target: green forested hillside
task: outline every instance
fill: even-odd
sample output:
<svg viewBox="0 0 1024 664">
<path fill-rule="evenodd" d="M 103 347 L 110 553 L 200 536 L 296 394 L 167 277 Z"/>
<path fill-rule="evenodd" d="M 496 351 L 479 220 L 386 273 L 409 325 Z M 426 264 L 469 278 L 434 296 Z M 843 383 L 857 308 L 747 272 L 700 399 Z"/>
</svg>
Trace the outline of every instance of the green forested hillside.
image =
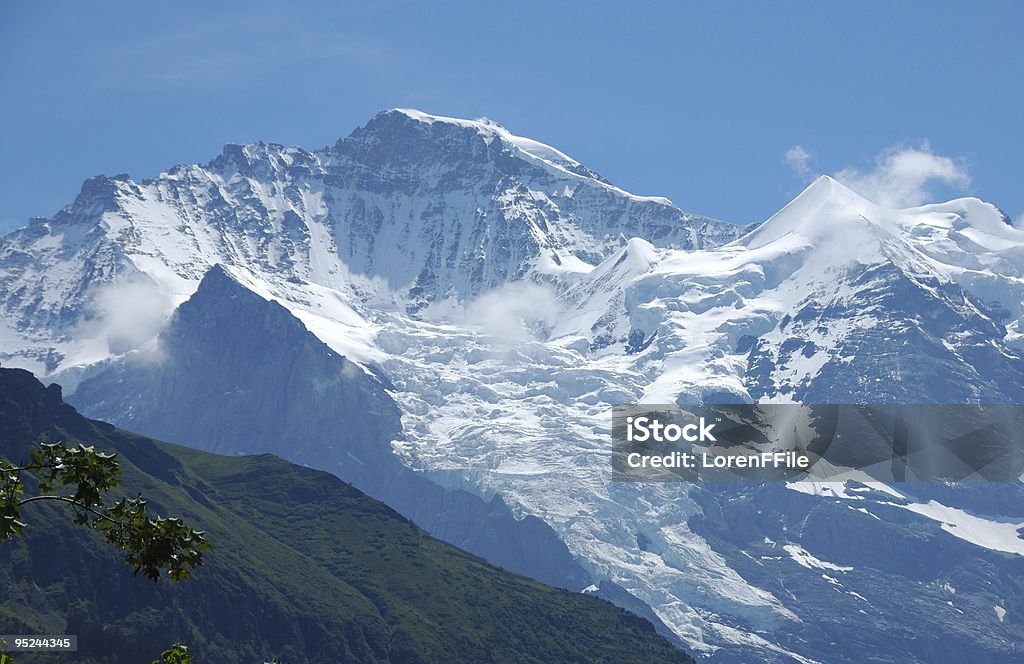
<svg viewBox="0 0 1024 664">
<path fill-rule="evenodd" d="M 58 387 L 45 388 L 27 372 L 0 368 L 0 456 L 19 462 L 29 446 L 41 440 L 91 444 L 118 453 L 124 475 L 123 492 L 148 497 L 154 510 L 184 517 L 191 525 L 206 531 L 214 548 L 190 580 L 179 584 L 153 583 L 132 573 L 96 533 L 72 526 L 66 506 L 34 504 L 25 508 L 26 535 L 0 545 L 0 633 L 77 633 L 78 654 L 22 656 L 17 661 L 136 664 L 149 661 L 175 640 L 189 644 L 197 662 L 260 662 L 274 654 L 294 664 L 309 662 L 495 662 L 685 662 L 692 661 L 657 635 L 649 623 L 601 600 L 552 588 L 506 572 L 431 538 L 392 510 L 328 474 L 299 467 L 272 456 L 222 457 L 148 439 L 82 417 L 62 401 Z"/>
</svg>

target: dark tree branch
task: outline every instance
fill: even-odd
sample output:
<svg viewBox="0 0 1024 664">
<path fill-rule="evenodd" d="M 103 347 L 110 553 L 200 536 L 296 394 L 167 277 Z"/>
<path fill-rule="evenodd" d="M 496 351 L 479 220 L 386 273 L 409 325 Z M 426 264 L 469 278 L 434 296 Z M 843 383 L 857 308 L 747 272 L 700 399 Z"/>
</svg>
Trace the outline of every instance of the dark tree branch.
<svg viewBox="0 0 1024 664">
<path fill-rule="evenodd" d="M 39 495 L 18 501 L 18 505 L 21 506 L 32 502 L 44 500 L 53 500 L 70 504 L 88 512 L 115 525 L 123 525 L 123 523 L 114 519 L 100 511 L 78 502 L 67 496 L 49 495 Z"/>
</svg>

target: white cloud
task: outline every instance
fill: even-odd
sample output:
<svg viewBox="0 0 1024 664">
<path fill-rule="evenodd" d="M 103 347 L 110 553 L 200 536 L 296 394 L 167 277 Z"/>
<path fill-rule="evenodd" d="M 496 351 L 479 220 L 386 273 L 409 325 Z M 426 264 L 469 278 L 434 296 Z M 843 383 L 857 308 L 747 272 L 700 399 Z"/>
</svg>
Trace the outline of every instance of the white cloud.
<svg viewBox="0 0 1024 664">
<path fill-rule="evenodd" d="M 462 305 L 451 300 L 431 304 L 421 314 L 425 320 L 436 322 L 455 322 L 473 328 L 502 344 L 514 346 L 546 334 L 557 319 L 560 310 L 555 293 L 550 288 L 530 282 L 515 282 L 493 289 Z"/>
<path fill-rule="evenodd" d="M 800 177 L 806 179 L 811 173 L 810 163 L 814 158 L 812 154 L 801 145 L 794 145 L 785 152 L 784 157 L 784 163 L 788 166 Z"/>
<path fill-rule="evenodd" d="M 173 307 L 169 298 L 148 278 L 135 276 L 124 278 L 112 283 L 101 286 L 93 292 L 90 308 L 86 317 L 80 324 L 78 332 L 85 338 L 105 338 L 111 353 L 121 353 L 138 348 L 155 337 L 167 319 Z"/>
<path fill-rule="evenodd" d="M 900 208 L 917 206 L 933 200 L 933 187 L 937 184 L 958 188 L 968 187 L 970 178 L 962 159 L 934 154 L 926 141 L 919 148 L 905 147 L 888 148 L 876 157 L 873 169 L 865 171 L 850 167 L 841 170 L 834 174 L 835 178 L 858 193 L 882 206 Z"/>
<path fill-rule="evenodd" d="M 537 332 L 547 327 L 556 317 L 558 309 L 554 293 L 549 289 L 536 284 L 525 282 L 519 282 L 506 285 L 485 293 L 467 305 L 465 312 L 465 320 L 469 325 L 479 328 L 486 333 L 512 342 L 523 341 L 535 336 Z"/>
<path fill-rule="evenodd" d="M 1017 228 L 1024 229 L 1024 213 L 1020 213 L 1013 221 L 1013 225 Z"/>
</svg>

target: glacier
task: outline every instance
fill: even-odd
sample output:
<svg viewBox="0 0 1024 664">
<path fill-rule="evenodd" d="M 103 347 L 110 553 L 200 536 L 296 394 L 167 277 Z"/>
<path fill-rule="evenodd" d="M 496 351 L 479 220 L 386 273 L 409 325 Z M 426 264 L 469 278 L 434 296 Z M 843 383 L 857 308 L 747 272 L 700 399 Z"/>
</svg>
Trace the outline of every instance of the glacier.
<svg viewBox="0 0 1024 664">
<path fill-rule="evenodd" d="M 967 488 L 857 484 L 734 487 L 611 483 L 610 408 L 613 404 L 718 401 L 1021 403 L 1024 389 L 1024 237 L 994 205 L 970 198 L 898 211 L 875 205 L 828 177 L 819 178 L 783 209 L 752 230 L 681 211 L 665 198 L 630 195 L 556 149 L 513 134 L 490 120 L 461 120 L 397 108 L 380 114 L 335 145 L 313 152 L 271 144 L 229 145 L 209 165 L 179 165 L 146 182 L 123 176 L 90 178 L 74 202 L 49 219 L 35 219 L 0 241 L 0 360 L 62 383 L 70 403 L 129 427 L 137 413 L 109 407 L 96 387 L 130 361 L 160 362 L 158 335 L 213 269 L 264 300 L 278 303 L 321 342 L 385 387 L 400 411 L 401 431 L 390 442 L 390 453 L 407 469 L 448 489 L 502 502 L 518 519 L 540 518 L 593 580 L 610 582 L 644 603 L 687 648 L 710 661 L 929 661 L 958 654 L 976 661 L 1006 661 L 1024 640 L 1018 617 L 1024 614 L 1021 487 L 1014 485 Z M 907 618 L 914 629 L 944 636 L 929 643 L 907 637 Z M 295 454 L 264 440 L 257 451 Z M 356 464 L 369 452 L 353 447 L 348 453 Z"/>
</svg>

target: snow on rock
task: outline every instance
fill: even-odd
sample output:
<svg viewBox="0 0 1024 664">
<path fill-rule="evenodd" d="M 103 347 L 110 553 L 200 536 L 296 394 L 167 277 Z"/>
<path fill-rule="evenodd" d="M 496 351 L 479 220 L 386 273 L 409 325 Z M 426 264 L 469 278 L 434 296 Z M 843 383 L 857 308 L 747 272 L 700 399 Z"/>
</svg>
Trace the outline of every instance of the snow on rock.
<svg viewBox="0 0 1024 664">
<path fill-rule="evenodd" d="M 815 569 L 845 572 L 851 571 L 855 568 L 836 565 L 819 559 L 811 554 L 798 544 L 787 544 L 782 547 L 797 564 L 809 569 Z M 829 579 L 829 577 L 824 578 Z"/>
<path fill-rule="evenodd" d="M 924 516 L 941 524 L 942 530 L 956 537 L 983 548 L 1024 556 L 1024 540 L 1020 532 L 1024 527 L 1024 522 L 1009 522 L 997 521 L 972 515 L 962 510 L 944 505 L 934 500 L 924 503 L 910 503 L 898 505 L 904 509 Z"/>
</svg>

